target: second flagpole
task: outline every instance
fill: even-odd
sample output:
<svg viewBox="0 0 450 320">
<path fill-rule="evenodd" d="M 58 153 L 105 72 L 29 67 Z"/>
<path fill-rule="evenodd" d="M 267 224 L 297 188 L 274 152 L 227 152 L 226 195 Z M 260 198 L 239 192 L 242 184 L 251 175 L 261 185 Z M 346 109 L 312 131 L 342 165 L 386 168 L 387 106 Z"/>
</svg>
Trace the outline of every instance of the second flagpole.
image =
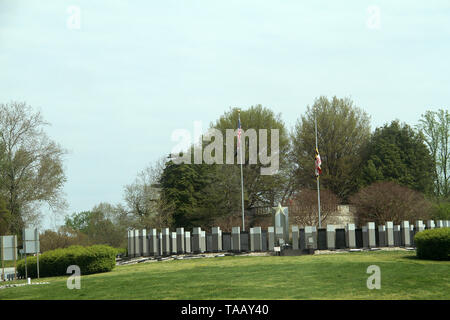
<svg viewBox="0 0 450 320">
<path fill-rule="evenodd" d="M 316 180 L 317 178 L 317 183 L 318 201 L 318 216 L 319 228 L 321 228 L 321 217 L 320 198 L 320 188 L 319 179 L 320 175 L 317 175 Z M 315 130 L 316 148 L 316 156 L 317 158 L 318 151 L 318 147 L 317 128 L 317 123 L 316 114 L 315 116 Z"/>
<path fill-rule="evenodd" d="M 241 198 L 242 218 L 242 224 L 243 230 L 241 231 L 245 231 L 244 209 L 244 199 L 243 180 L 243 169 L 242 152 L 241 133 L 239 136 L 239 145 L 241 168 Z M 242 131 L 241 127 L 240 116 L 240 110 L 238 110 L 239 126 L 239 130 Z"/>
</svg>

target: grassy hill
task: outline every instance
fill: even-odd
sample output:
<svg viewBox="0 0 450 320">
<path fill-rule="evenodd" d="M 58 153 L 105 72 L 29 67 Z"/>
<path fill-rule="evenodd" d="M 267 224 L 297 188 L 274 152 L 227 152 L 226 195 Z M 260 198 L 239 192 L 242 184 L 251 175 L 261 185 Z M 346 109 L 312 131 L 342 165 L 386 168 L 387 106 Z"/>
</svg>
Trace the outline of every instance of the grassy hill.
<svg viewBox="0 0 450 320">
<path fill-rule="evenodd" d="M 429 261 L 416 259 L 415 252 L 399 251 L 377 251 L 290 257 L 258 257 L 240 256 L 156 262 L 122 266 L 117 266 L 112 272 L 81 277 L 81 290 L 68 290 L 66 284 L 68 277 L 45 278 L 38 281 L 47 281 L 51 284 L 25 286 L 0 290 L 0 300 L 9 299 L 228 299 L 450 299 L 450 261 Z M 365 284 L 369 276 L 366 272 L 369 265 L 378 265 L 381 270 L 381 290 L 369 290 Z"/>
</svg>

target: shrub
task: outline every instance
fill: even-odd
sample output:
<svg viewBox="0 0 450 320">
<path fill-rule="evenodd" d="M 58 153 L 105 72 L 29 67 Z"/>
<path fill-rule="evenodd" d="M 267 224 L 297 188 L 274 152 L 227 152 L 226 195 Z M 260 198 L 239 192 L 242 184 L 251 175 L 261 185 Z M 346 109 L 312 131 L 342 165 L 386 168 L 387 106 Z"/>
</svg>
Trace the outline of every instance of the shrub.
<svg viewBox="0 0 450 320">
<path fill-rule="evenodd" d="M 443 260 L 449 260 L 450 248 L 450 228 L 438 228 L 436 229 L 425 230 L 416 234 L 414 238 L 417 250 L 417 257 L 422 259 Z"/>
<path fill-rule="evenodd" d="M 67 248 L 48 251 L 39 256 L 39 262 L 40 276 L 43 277 L 60 276 L 67 275 L 67 268 L 71 265 L 76 265 L 80 267 L 81 273 L 83 275 L 111 271 L 115 265 L 116 249 L 105 245 L 95 245 L 90 247 L 72 246 Z M 37 277 L 36 256 L 32 257 L 27 257 L 27 268 L 28 276 L 33 278 Z M 17 271 L 19 276 L 25 276 L 25 260 L 20 260 L 17 265 Z"/>
</svg>

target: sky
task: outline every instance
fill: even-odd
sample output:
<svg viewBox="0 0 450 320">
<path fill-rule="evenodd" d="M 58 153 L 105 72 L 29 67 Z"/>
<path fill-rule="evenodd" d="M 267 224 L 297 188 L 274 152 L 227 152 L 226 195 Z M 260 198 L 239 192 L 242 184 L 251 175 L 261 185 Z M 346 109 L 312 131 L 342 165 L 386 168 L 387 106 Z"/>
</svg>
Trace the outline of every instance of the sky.
<svg viewBox="0 0 450 320">
<path fill-rule="evenodd" d="M 134 180 L 137 173 L 171 151 L 176 144 L 171 138 L 174 131 L 180 129 L 194 130 L 194 121 L 202 121 L 204 130 L 231 107 L 247 108 L 259 103 L 280 114 L 288 128 L 292 128 L 296 121 L 319 96 L 350 98 L 371 117 L 372 130 L 395 119 L 414 126 L 426 110 L 448 109 L 450 98 L 450 1 L 307 1 L 290 0 L 190 1 L 48 0 L 0 0 L 0 103 L 23 101 L 40 111 L 51 125 L 45 128 L 48 135 L 68 151 L 64 161 L 67 178 L 64 191 L 69 207 L 65 214 L 89 210 L 100 202 L 123 203 L 123 187 Z M 55 216 L 44 205 L 42 225 L 44 229 L 55 227 L 63 222 L 62 215 Z"/>
</svg>

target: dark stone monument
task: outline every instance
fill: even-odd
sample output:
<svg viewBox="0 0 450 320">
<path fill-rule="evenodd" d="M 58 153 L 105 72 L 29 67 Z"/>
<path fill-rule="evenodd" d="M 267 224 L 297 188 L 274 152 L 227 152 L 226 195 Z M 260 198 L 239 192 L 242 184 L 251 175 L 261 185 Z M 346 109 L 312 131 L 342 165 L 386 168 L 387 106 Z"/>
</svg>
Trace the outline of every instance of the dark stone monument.
<svg viewBox="0 0 450 320">
<path fill-rule="evenodd" d="M 231 233 L 226 233 L 225 231 L 222 235 L 222 247 L 223 251 L 232 251 L 231 248 Z"/>
<path fill-rule="evenodd" d="M 357 228 L 356 230 L 355 228 L 355 236 L 356 244 L 356 248 L 363 248 L 363 237 L 362 230 L 361 228 Z"/>
<path fill-rule="evenodd" d="M 327 240 L 326 229 L 322 228 L 318 229 L 318 250 L 326 250 L 327 248 Z"/>
<path fill-rule="evenodd" d="M 346 247 L 346 240 L 345 229 L 343 228 L 338 228 L 340 229 L 335 229 L 336 237 L 336 249 L 345 249 Z"/>
</svg>

